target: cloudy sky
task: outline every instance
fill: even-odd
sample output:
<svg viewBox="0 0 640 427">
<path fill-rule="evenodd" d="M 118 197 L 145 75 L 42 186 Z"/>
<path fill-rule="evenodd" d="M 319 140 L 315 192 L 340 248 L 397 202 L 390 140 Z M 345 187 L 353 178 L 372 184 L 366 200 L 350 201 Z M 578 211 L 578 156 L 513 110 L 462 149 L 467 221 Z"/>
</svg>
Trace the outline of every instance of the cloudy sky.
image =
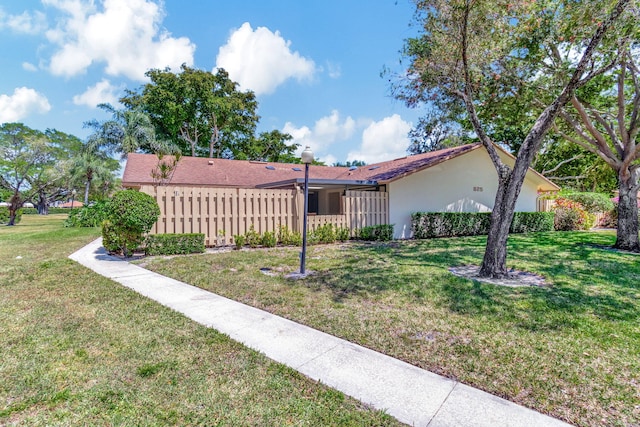
<svg viewBox="0 0 640 427">
<path fill-rule="evenodd" d="M 242 89 L 253 89 L 259 101 L 260 131 L 279 130 L 290 133 L 299 144 L 311 146 L 316 156 L 330 164 L 336 161 L 361 160 L 371 163 L 403 156 L 409 144 L 407 133 L 421 112 L 408 109 L 390 97 L 388 84 L 379 74 L 385 66 L 400 71 L 399 61 L 403 40 L 413 34 L 410 24 L 413 8 L 410 0 L 90 0 L 0 0 L 0 123 L 20 121 L 36 129 L 54 128 L 85 138 L 88 134 L 82 123 L 94 118 L 103 119 L 105 114 L 95 106 L 106 101 L 115 105 L 126 89 L 136 89 L 146 82 L 144 74 L 150 68 L 170 68 L 177 71 L 182 63 L 201 69 L 225 68 Z"/>
</svg>

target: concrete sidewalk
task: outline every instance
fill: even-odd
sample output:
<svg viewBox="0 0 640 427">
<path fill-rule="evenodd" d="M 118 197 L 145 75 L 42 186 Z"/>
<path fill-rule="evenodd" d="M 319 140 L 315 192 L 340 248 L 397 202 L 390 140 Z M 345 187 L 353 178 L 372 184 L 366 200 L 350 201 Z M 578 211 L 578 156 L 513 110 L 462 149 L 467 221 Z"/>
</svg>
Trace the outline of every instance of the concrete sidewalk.
<svg viewBox="0 0 640 427">
<path fill-rule="evenodd" d="M 374 407 L 385 411 L 402 422 L 410 425 L 435 427 L 446 426 L 568 426 L 568 424 L 484 392 L 424 370 L 385 355 L 252 307 L 228 299 L 190 285 L 162 276 L 108 255 L 98 239 L 69 257 L 92 270 L 181 313 L 199 323 L 217 330 L 276 361 L 295 369 L 310 378 L 321 382 Z"/>
</svg>

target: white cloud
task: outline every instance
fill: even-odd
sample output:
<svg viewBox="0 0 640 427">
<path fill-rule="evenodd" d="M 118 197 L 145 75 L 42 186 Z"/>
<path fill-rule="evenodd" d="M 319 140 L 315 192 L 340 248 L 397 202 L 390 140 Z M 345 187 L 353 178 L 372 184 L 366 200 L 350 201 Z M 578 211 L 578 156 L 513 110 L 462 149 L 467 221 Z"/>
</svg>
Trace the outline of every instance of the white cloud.
<svg viewBox="0 0 640 427">
<path fill-rule="evenodd" d="M 74 96 L 73 99 L 74 104 L 79 105 L 85 105 L 94 108 L 99 104 L 104 103 L 108 103 L 114 106 L 119 105 L 119 99 L 118 92 L 122 91 L 122 86 L 118 87 L 111 84 L 109 80 L 103 79 L 93 86 L 87 88 L 85 92 L 79 95 Z"/>
<path fill-rule="evenodd" d="M 22 64 L 22 68 L 26 71 L 33 72 L 37 71 L 37 67 L 35 65 L 28 62 L 23 62 Z"/>
<path fill-rule="evenodd" d="M 349 152 L 347 158 L 348 161 L 361 160 L 369 164 L 393 159 L 404 156 L 410 143 L 408 133 L 413 124 L 404 121 L 397 113 L 380 121 L 371 123 L 363 132 L 362 137 L 362 142 L 360 148 Z"/>
<path fill-rule="evenodd" d="M 25 87 L 21 87 L 15 89 L 12 95 L 0 94 L 0 123 L 13 122 L 21 120 L 32 113 L 45 113 L 49 111 L 51 107 L 46 97 L 33 89 Z"/>
<path fill-rule="evenodd" d="M 329 159 L 328 151 L 331 145 L 340 141 L 345 141 L 352 137 L 357 127 L 356 121 L 349 116 L 342 120 L 337 110 L 333 110 L 329 116 L 323 117 L 316 121 L 312 130 L 307 126 L 297 127 L 290 122 L 286 123 L 282 131 L 290 134 L 293 138 L 292 142 L 300 144 L 297 155 L 308 145 L 313 150 L 316 157 Z M 333 160 L 332 163 L 335 162 L 335 157 L 331 156 Z"/>
<path fill-rule="evenodd" d="M 105 70 L 107 74 L 116 76 L 123 75 L 135 80 L 143 81 L 145 72 L 149 69 L 170 67 L 176 69 L 182 64 L 192 65 L 195 46 L 187 37 L 174 38 L 159 26 L 165 16 L 161 6 L 149 0 L 105 0 L 101 2 L 102 10 L 97 10 L 93 1 L 69 0 L 43 0 L 43 3 L 65 12 L 67 16 L 59 22 L 57 27 L 46 32 L 49 41 L 59 46 L 59 50 L 54 53 L 50 62 L 50 69 L 53 74 L 70 77 L 85 72 L 88 67 L 95 63 L 106 63 Z"/>
<path fill-rule="evenodd" d="M 233 80 L 239 83 L 244 90 L 251 89 L 258 95 L 271 93 L 280 85 L 289 79 L 294 78 L 300 81 L 312 79 L 316 69 L 314 61 L 303 57 L 297 52 L 292 52 L 290 48 L 291 42 L 284 39 L 277 30 L 275 33 L 264 27 L 259 27 L 254 31 L 247 21 L 231 34 L 226 44 L 220 48 L 216 60 L 216 67 L 225 69 Z"/>
<path fill-rule="evenodd" d="M 41 12 L 37 11 L 32 14 L 26 11 L 19 15 L 11 15 L 7 14 L 2 10 L 0 8 L 0 29 L 5 27 L 17 33 L 30 34 L 38 34 L 44 32 L 47 27 L 46 16 Z"/>
</svg>

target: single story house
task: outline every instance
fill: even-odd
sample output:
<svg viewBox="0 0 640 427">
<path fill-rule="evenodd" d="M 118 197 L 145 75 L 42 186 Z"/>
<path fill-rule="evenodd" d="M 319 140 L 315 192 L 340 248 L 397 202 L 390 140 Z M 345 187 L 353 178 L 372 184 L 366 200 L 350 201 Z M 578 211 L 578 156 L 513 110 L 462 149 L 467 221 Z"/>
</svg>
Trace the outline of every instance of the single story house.
<svg viewBox="0 0 640 427">
<path fill-rule="evenodd" d="M 327 222 L 346 224 L 352 228 L 358 216 L 369 215 L 370 219 L 359 224 L 373 225 L 377 223 L 394 224 L 395 238 L 411 238 L 411 214 L 415 212 L 476 212 L 491 211 L 498 183 L 496 171 L 485 149 L 478 143 L 405 157 L 360 167 L 332 167 L 311 165 L 309 172 L 309 199 L 308 210 L 311 220 L 318 220 L 315 216 L 328 218 Z M 182 157 L 169 180 L 162 184 L 178 188 L 194 188 L 285 190 L 301 194 L 304 188 L 304 165 L 188 157 Z M 122 181 L 124 187 L 134 187 L 150 193 L 157 193 L 160 187 L 150 173 L 158 164 L 158 157 L 150 154 L 129 154 Z M 525 179 L 516 207 L 516 211 L 536 211 L 538 194 L 560 190 L 557 186 L 531 168 Z M 508 165 L 514 165 L 514 156 L 499 148 L 499 156 Z M 340 217 L 349 216 L 344 223 L 339 223 Z M 205 211 L 198 206 L 199 216 Z M 178 208 L 185 217 L 185 209 Z M 262 217 L 269 212 L 265 207 Z M 295 215 L 301 214 L 299 206 Z"/>
</svg>

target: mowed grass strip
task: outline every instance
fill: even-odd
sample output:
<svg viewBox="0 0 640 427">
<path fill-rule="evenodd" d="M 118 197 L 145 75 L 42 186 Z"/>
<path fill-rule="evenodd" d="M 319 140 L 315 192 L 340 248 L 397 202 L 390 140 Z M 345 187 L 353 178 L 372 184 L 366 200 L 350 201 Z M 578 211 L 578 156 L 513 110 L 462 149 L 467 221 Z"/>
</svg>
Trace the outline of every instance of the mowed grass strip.
<svg viewBox="0 0 640 427">
<path fill-rule="evenodd" d="M 0 413 L 0 425 L 58 426 L 91 425 L 165 426 L 214 425 L 242 426 L 399 425 L 394 419 L 313 381 L 231 340 L 86 269 L 67 258 L 70 253 L 97 237 L 100 231 L 89 229 L 66 229 L 62 227 L 63 216 L 24 216 L 22 223 L 14 227 L 0 227 Z"/>
<path fill-rule="evenodd" d="M 283 274 L 297 270 L 299 248 L 241 251 L 169 258 L 160 257 L 143 260 L 147 268 L 316 328 L 484 390 L 580 426 L 640 426 L 640 256 L 606 249 L 616 239 L 612 233 L 593 232 L 511 235 L 509 242 L 509 267 L 543 275 L 550 286 L 543 288 L 509 288 L 458 278 L 449 273 L 448 267 L 481 263 L 486 237 L 476 237 L 368 244 L 356 243 L 310 247 L 307 268 L 316 272 L 313 276 L 295 281 L 284 279 Z M 269 268 L 275 276 L 264 275 L 259 268 Z"/>
</svg>

